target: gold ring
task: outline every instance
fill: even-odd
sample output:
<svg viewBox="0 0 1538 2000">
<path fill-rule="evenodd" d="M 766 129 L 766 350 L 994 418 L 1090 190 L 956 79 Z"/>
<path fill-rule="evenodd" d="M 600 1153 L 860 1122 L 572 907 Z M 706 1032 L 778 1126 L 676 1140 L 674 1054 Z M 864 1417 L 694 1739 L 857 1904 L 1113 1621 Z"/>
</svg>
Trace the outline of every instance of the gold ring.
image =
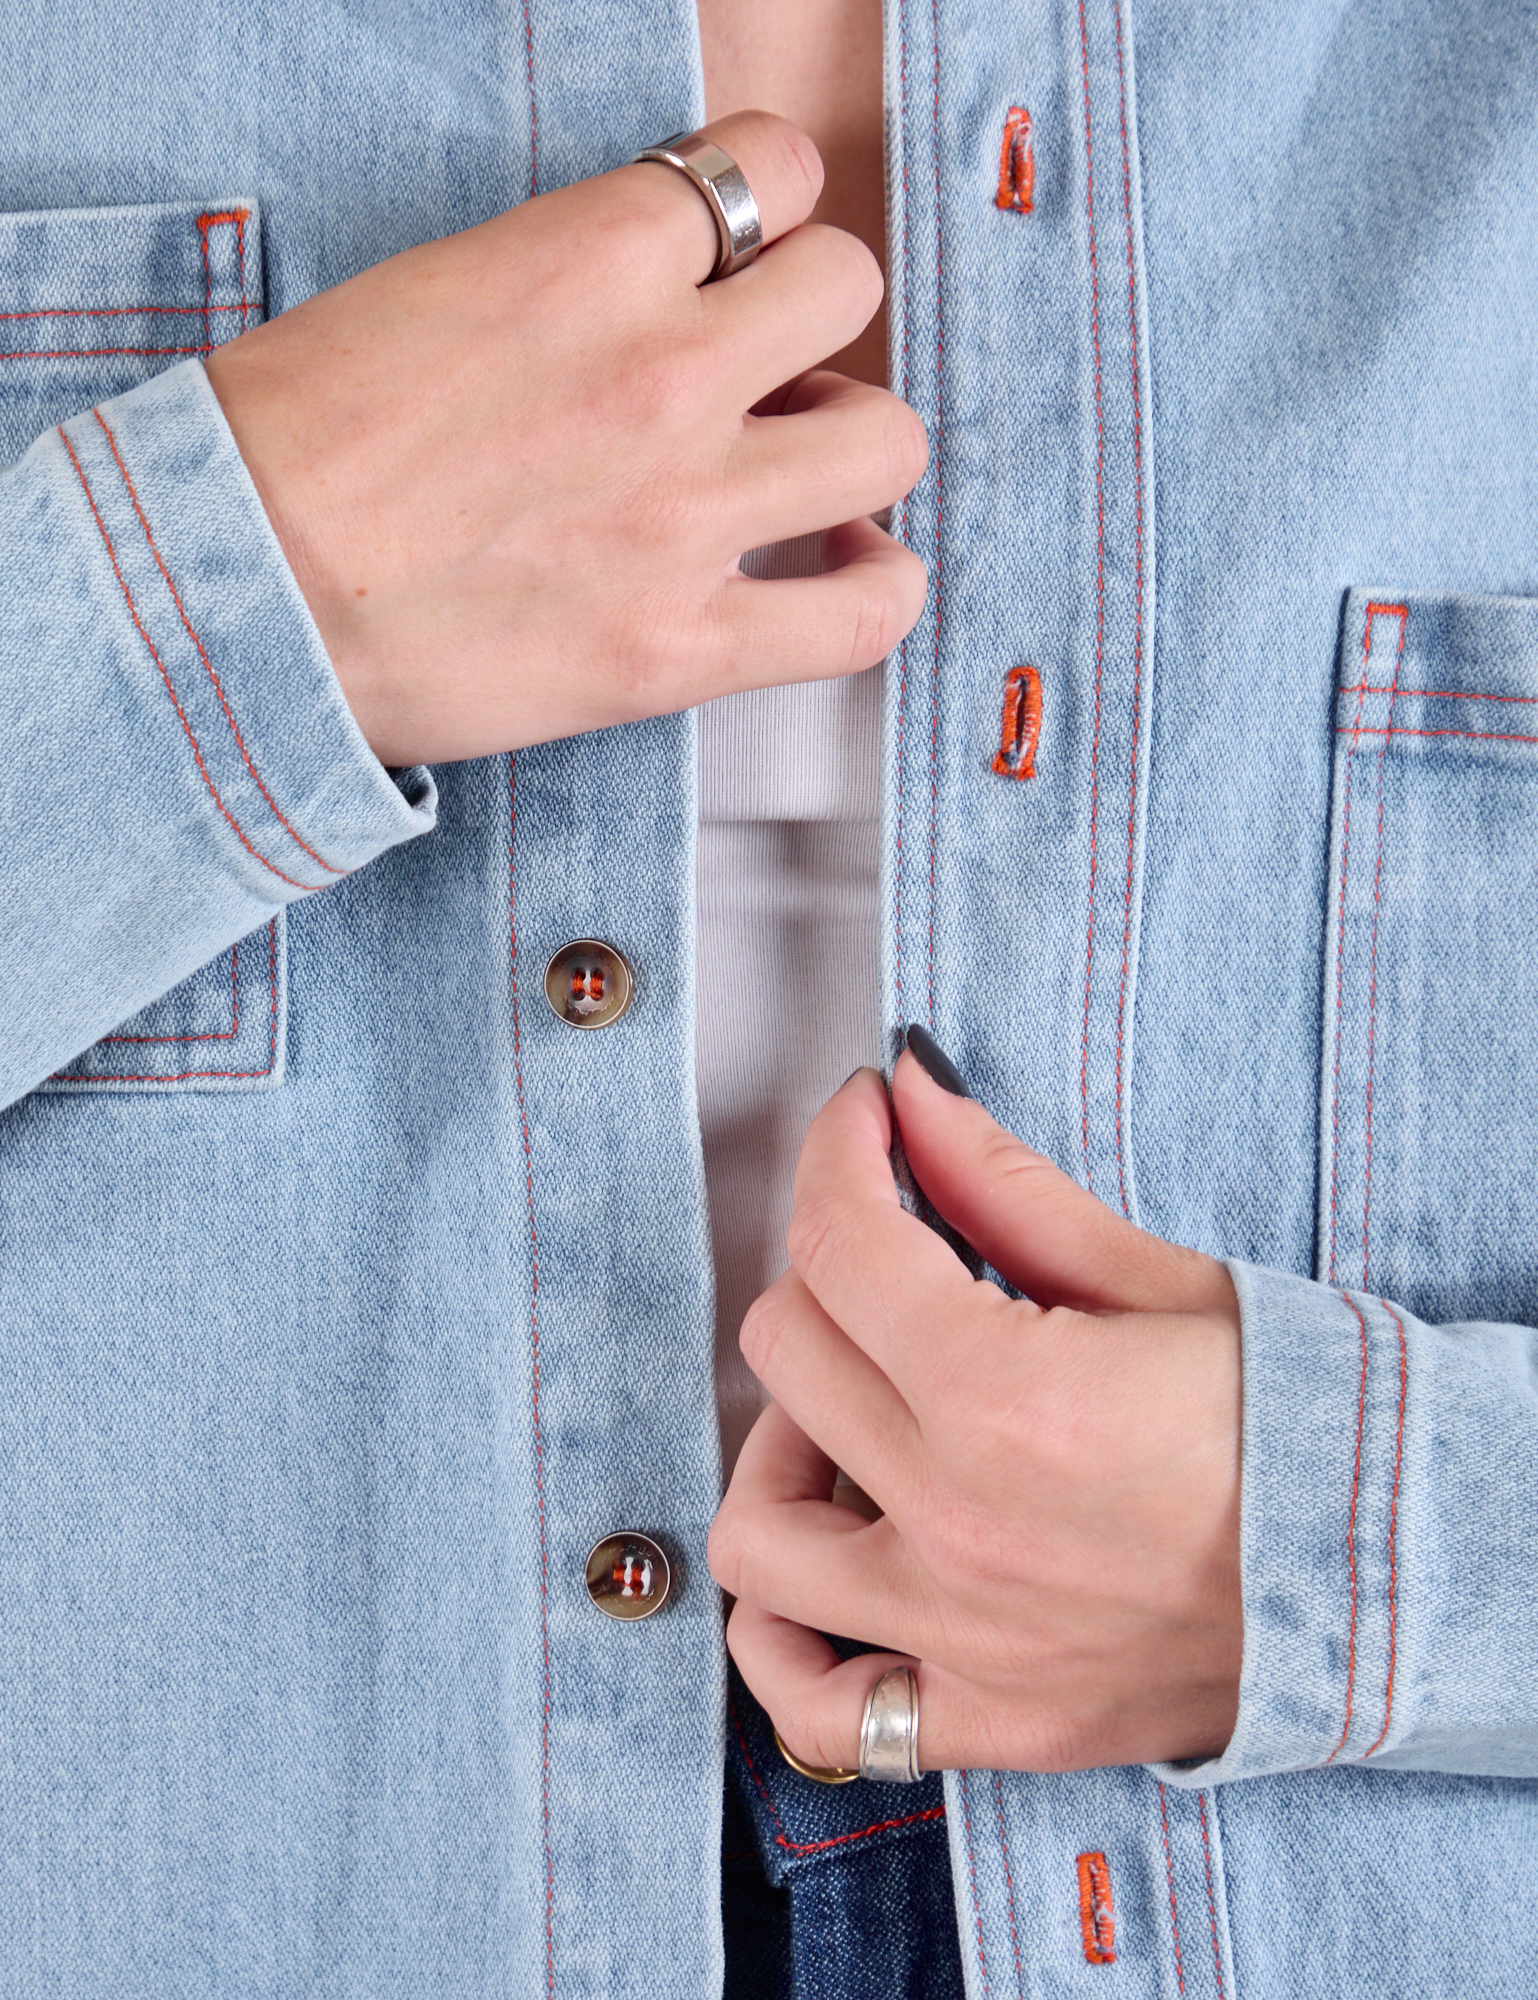
<svg viewBox="0 0 1538 2000">
<path fill-rule="evenodd" d="M 861 1772 L 837 1767 L 818 1767 L 805 1763 L 789 1751 L 776 1728 L 773 1732 L 775 1743 L 784 1761 L 801 1776 L 818 1783 L 828 1785 L 843 1785 L 858 1779 Z"/>
</svg>

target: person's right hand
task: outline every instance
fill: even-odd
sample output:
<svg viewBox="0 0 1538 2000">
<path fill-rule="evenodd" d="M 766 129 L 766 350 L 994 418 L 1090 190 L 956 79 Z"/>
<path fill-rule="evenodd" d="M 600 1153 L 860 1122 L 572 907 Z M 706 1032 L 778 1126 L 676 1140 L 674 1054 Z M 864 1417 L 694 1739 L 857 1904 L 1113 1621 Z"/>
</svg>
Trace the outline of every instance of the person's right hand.
<svg viewBox="0 0 1538 2000">
<path fill-rule="evenodd" d="M 703 197 L 675 168 L 642 162 L 537 198 L 483 225 L 396 256 L 223 347 L 207 363 L 210 380 L 365 736 L 387 766 L 479 756 L 687 706 L 739 688 L 838 676 L 876 663 L 911 628 L 923 604 L 924 566 L 867 518 L 902 497 L 923 472 L 928 446 L 920 419 L 887 392 L 814 368 L 862 329 L 881 300 L 881 273 L 864 245 L 838 230 L 804 223 L 821 188 L 821 161 L 805 134 L 766 113 L 738 113 L 709 129 L 739 162 L 761 206 L 766 248 L 747 270 L 702 287 L 715 255 L 716 227 Z M 804 580 L 750 581 L 735 566 L 743 550 L 828 528 L 831 572 Z"/>
</svg>

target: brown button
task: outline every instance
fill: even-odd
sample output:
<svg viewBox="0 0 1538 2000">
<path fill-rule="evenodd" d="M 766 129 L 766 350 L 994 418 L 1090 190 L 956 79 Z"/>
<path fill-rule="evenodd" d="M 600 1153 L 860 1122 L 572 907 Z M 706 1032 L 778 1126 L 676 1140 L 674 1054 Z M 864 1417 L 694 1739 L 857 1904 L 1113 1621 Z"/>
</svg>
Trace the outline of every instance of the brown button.
<svg viewBox="0 0 1538 2000">
<path fill-rule="evenodd" d="M 621 1018 L 629 1006 L 635 986 L 629 963 L 615 947 L 601 940 L 576 940 L 562 947 L 548 963 L 545 978 L 546 997 L 553 1011 L 568 1024 L 585 1029 L 604 1028 Z"/>
<path fill-rule="evenodd" d="M 585 1580 L 592 1602 L 607 1616 L 622 1620 L 637 1620 L 650 1616 L 664 1606 L 672 1589 L 672 1571 L 665 1552 L 653 1539 L 638 1533 L 626 1531 L 607 1535 L 594 1545 L 586 1560 Z"/>
</svg>

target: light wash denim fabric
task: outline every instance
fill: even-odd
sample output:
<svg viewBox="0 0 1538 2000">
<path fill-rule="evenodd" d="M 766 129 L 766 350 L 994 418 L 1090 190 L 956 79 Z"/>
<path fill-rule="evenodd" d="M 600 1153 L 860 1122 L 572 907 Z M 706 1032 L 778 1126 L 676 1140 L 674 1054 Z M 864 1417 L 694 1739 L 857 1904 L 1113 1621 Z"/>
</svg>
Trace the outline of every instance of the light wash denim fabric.
<svg viewBox="0 0 1538 2000">
<path fill-rule="evenodd" d="M 725 1673 L 703 1540 L 717 1497 L 706 1218 L 692 1095 L 694 728 L 682 717 L 426 774 L 381 772 L 353 725 L 200 369 L 209 347 L 389 253 L 611 164 L 702 111 L 695 25 L 686 0 L 180 9 L 17 0 L 0 22 L 0 663 L 0 1102 L 0 1994 L 7 2000 L 551 1994 L 565 2000 L 716 1994 Z M 968 1994 L 1226 2000 L 1530 1994 L 1538 1980 L 1538 1704 L 1533 1671 L 1538 1211 L 1532 1193 L 1538 843 L 1538 14 L 1513 0 L 1118 10 L 1111 0 L 888 0 L 893 383 L 929 420 L 934 460 L 899 524 L 932 573 L 927 616 L 886 674 L 887 1023 L 928 1022 L 992 1111 L 1150 1229 L 1235 1259 L 1245 1334 L 1244 1683 L 1234 1742 L 1208 1766 L 944 1780 Z M 639 1627 L 598 1618 L 580 1581 L 590 1542 L 623 1525 L 657 1532 L 679 1558 L 676 1600 Z M 580 936 L 610 937 L 638 969 L 638 1001 L 612 1032 L 575 1036 L 542 1000 L 548 955 Z M 1035 778 L 995 774 L 1005 674 L 1030 663 L 1043 685 Z M 1004 119 L 1018 104 L 1033 120 L 1034 210 L 995 205 Z M 1087 1962 L 1077 1857 L 1106 1856 L 1115 1962 Z"/>
</svg>

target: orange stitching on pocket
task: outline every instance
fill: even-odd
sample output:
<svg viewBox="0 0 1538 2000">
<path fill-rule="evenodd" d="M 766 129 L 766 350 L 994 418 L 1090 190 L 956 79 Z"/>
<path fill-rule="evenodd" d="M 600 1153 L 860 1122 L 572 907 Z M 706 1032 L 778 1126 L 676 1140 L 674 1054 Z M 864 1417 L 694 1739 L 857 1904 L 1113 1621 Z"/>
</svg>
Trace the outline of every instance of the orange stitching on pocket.
<svg viewBox="0 0 1538 2000">
<path fill-rule="evenodd" d="M 331 874 L 341 876 L 349 872 L 329 864 L 300 837 L 277 806 L 262 780 L 247 750 L 217 674 L 199 636 L 190 623 L 181 598 L 160 553 L 112 431 L 97 408 L 92 413 L 106 438 L 157 567 L 167 585 L 185 630 L 192 640 L 212 684 L 248 771 L 273 814 L 294 842 L 318 865 Z"/>
<path fill-rule="evenodd" d="M 1351 1594 L 1348 1640 L 1348 1672 L 1345 1716 L 1340 1738 L 1324 1762 L 1332 1763 L 1346 1744 L 1353 1710 L 1358 1588 L 1355 1549 L 1355 1533 L 1359 1494 L 1368 1369 L 1368 1337 L 1365 1316 L 1348 1293 L 1339 1294 L 1351 1308 L 1358 1321 L 1360 1333 L 1361 1365 L 1354 1470 L 1348 1522 L 1348 1560 Z"/>
<path fill-rule="evenodd" d="M 1375 1078 L 1377 973 L 1381 902 L 1384 835 L 1384 766 L 1388 735 L 1379 749 L 1376 773 L 1376 838 L 1373 909 L 1370 938 L 1369 1005 L 1366 1092 L 1364 1120 L 1364 1193 L 1362 1247 L 1363 1254 L 1362 1283 L 1368 1282 L 1373 1141 L 1373 1110 Z M 1399 636 L 1390 691 L 1388 719 L 1391 733 L 1394 705 L 1407 628 L 1407 616 L 1401 607 L 1390 607 L 1399 613 Z M 1368 607 L 1368 629 L 1370 634 L 1373 606 Z"/>
<path fill-rule="evenodd" d="M 205 354 L 213 352 L 212 325 L 212 279 L 209 246 L 209 230 L 216 226 L 234 225 L 237 232 L 237 253 L 241 287 L 242 330 L 244 330 L 248 302 L 245 295 L 244 243 L 244 224 L 250 213 L 247 209 L 203 213 L 195 219 L 200 236 L 205 286 L 204 316 L 205 320 Z"/>
<path fill-rule="evenodd" d="M 1354 733 L 1364 736 L 1427 738 L 1445 737 L 1472 740 L 1523 743 L 1538 743 L 1538 735 L 1481 732 L 1455 729 L 1416 729 L 1403 727 L 1379 728 L 1362 727 Z M 1337 734 L 1346 733 L 1343 729 L 1337 729 Z M 1528 699 L 1512 697 L 1509 699 Z"/>
<path fill-rule="evenodd" d="M 234 1072 L 228 1071 L 187 1070 L 172 1075 L 108 1073 L 72 1075 L 67 1072 L 57 1072 L 48 1080 L 83 1085 L 132 1083 L 176 1083 L 206 1080 L 253 1080 L 272 1075 L 276 1061 L 277 992 L 276 975 L 275 918 L 268 924 L 270 1008 L 269 1061 L 265 1069 Z"/>
<path fill-rule="evenodd" d="M 1037 668 L 1028 665 L 1012 667 L 1005 676 L 999 748 L 990 767 L 997 774 L 1020 780 L 1032 779 L 1036 774 L 1034 761 L 1042 719 L 1042 685 Z"/>
<path fill-rule="evenodd" d="M 238 946 L 231 948 L 232 1026 L 230 1030 L 203 1034 L 185 1034 L 150 1036 L 135 1036 L 113 1035 L 102 1037 L 96 1046 L 107 1044 L 152 1045 L 172 1043 L 179 1044 L 226 1040 L 238 1037 L 240 1021 L 238 974 Z"/>
<path fill-rule="evenodd" d="M 1389 1630 L 1388 1665 L 1383 1726 L 1373 1744 L 1363 1754 L 1364 1761 L 1376 1752 L 1387 1736 L 1391 1722 L 1397 1648 L 1397 1511 L 1401 1476 L 1405 1410 L 1407 1393 L 1407 1341 L 1401 1317 L 1385 1299 L 1379 1301 L 1394 1323 L 1398 1336 L 1400 1360 L 1400 1378 L 1394 1473 L 1389 1530 Z"/>
<path fill-rule="evenodd" d="M 1331 1150 L 1329 1283 L 1335 1283 L 1337 1264 L 1338 1185 L 1340 1140 L 1340 1082 L 1343 1021 L 1344 957 L 1353 763 L 1348 749 L 1344 778 L 1342 820 L 1342 845 L 1337 915 L 1335 1008 L 1336 1014 L 1332 1076 L 1332 1141 Z M 1366 693 L 1373 691 L 1365 680 L 1371 655 L 1373 619 L 1376 614 L 1397 614 L 1400 618 L 1400 655 L 1403 647 L 1405 606 L 1367 603 L 1364 621 L 1362 681 L 1357 688 L 1358 699 L 1351 729 L 1338 728 L 1336 734 L 1350 734 L 1353 751 L 1362 735 L 1374 733 L 1363 729 L 1361 721 Z M 1400 656 L 1396 656 L 1395 675 L 1396 683 Z"/>
<path fill-rule="evenodd" d="M 143 623 L 120 567 L 112 541 L 70 440 L 61 425 L 57 427 L 103 540 L 114 572 L 136 628 L 154 660 L 174 709 L 188 739 L 200 774 L 217 808 L 235 833 L 242 846 L 267 870 L 298 891 L 309 893 L 312 887 L 291 878 L 269 861 L 254 847 L 224 803 L 206 768 L 196 737 L 176 695 L 166 668 Z"/>
<path fill-rule="evenodd" d="M 1005 211 L 1031 214 L 1034 204 L 1034 161 L 1031 120 L 1028 110 L 1020 106 L 1010 106 L 1006 115 L 1001 146 L 996 207 Z"/>
<path fill-rule="evenodd" d="M 1114 1939 L 1114 1913 L 1109 1869 L 1105 1853 L 1096 1851 L 1077 1855 L 1077 1869 L 1081 1931 L 1084 1957 L 1089 1964 L 1107 1965 L 1115 1962 Z"/>
<path fill-rule="evenodd" d="M 1523 696 L 1514 694 L 1464 690 L 1438 690 L 1400 687 L 1397 692 L 1403 697 L 1448 700 L 1460 699 L 1532 705 L 1538 702 L 1538 696 Z M 1345 693 L 1388 693 L 1389 689 L 1358 684 L 1339 690 Z"/>
</svg>

